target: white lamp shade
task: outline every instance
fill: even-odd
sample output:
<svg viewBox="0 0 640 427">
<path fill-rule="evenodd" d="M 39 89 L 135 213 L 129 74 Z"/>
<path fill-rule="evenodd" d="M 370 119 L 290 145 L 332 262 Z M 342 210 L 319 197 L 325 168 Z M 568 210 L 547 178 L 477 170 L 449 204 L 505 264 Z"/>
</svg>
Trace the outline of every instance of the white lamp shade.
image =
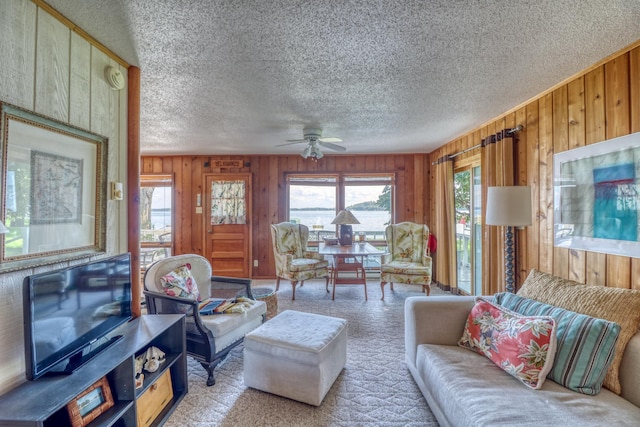
<svg viewBox="0 0 640 427">
<path fill-rule="evenodd" d="M 4 224 L 4 223 L 0 221 L 0 234 L 5 234 L 9 232 L 9 231 Z"/>
<path fill-rule="evenodd" d="M 489 187 L 487 195 L 486 225 L 511 226 L 528 226 L 532 224 L 531 186 L 503 186 L 501 187 Z"/>
</svg>

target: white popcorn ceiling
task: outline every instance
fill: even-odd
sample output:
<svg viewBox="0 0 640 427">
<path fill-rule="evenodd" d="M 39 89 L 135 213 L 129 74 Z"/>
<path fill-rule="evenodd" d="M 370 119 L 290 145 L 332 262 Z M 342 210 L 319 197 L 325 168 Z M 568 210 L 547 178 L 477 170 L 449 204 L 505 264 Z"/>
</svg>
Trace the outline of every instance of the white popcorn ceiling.
<svg viewBox="0 0 640 427">
<path fill-rule="evenodd" d="M 304 144 L 276 147 L 287 139 L 301 138 L 303 126 L 323 127 L 323 135 L 341 137 L 348 154 L 385 153 L 427 153 L 477 127 L 640 39 L 640 0 L 460 0 L 410 1 L 308 0 L 48 0 L 49 4 L 129 63 L 141 68 L 141 150 L 143 154 L 289 154 L 302 152 Z"/>
</svg>

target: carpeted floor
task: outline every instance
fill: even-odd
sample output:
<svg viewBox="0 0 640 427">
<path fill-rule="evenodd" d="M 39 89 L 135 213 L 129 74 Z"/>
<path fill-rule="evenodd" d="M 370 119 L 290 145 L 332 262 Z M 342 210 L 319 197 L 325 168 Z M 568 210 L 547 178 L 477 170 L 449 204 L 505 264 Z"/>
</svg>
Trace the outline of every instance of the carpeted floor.
<svg viewBox="0 0 640 427">
<path fill-rule="evenodd" d="M 279 312 L 289 309 L 348 319 L 348 337 L 347 364 L 320 406 L 316 407 L 248 388 L 243 383 L 242 346 L 233 350 L 227 360 L 215 370 L 216 384 L 210 388 L 205 385 L 206 374 L 203 368 L 188 357 L 189 393 L 179 405 L 165 425 L 171 427 L 202 426 L 303 426 L 307 427 L 324 426 L 439 426 L 404 363 L 404 339 L 403 304 L 406 297 L 421 295 L 418 287 L 395 284 L 395 292 L 385 289 L 385 301 L 380 301 L 380 289 L 378 280 L 371 280 L 368 286 L 369 301 L 365 301 L 362 286 L 342 286 L 337 288 L 335 301 L 325 292 L 324 281 L 310 281 L 296 291 L 296 300 L 291 302 L 291 287 L 288 282 L 282 282 L 278 297 Z M 275 288 L 275 281 L 255 280 L 253 286 Z M 433 288 L 432 295 L 443 294 L 439 289 Z"/>
</svg>

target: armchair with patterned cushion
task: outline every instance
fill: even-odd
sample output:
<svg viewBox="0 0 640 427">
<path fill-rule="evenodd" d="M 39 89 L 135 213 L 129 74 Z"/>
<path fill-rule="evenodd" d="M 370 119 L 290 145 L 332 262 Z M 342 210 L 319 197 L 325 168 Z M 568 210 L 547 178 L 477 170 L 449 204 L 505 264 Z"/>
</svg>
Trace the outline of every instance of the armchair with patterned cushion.
<svg viewBox="0 0 640 427">
<path fill-rule="evenodd" d="M 187 354 L 197 360 L 208 372 L 207 386 L 215 385 L 214 369 L 228 354 L 232 349 L 243 341 L 245 335 L 262 324 L 266 317 L 266 303 L 253 298 L 250 279 L 213 276 L 211 266 L 207 259 L 199 255 L 185 254 L 162 259 L 154 263 L 146 270 L 144 278 L 144 291 L 148 312 L 152 314 L 174 314 L 178 313 L 186 315 L 186 334 Z M 232 301 L 237 303 L 221 313 L 200 315 L 200 307 L 209 298 Z"/>
<path fill-rule="evenodd" d="M 432 260 L 428 253 L 428 246 L 429 230 L 426 225 L 409 222 L 388 225 L 385 230 L 388 253 L 382 257 L 381 268 L 381 282 L 382 300 L 384 300 L 384 287 L 388 282 L 392 291 L 394 282 L 399 283 L 422 285 L 422 289 L 429 295 L 430 291 L 432 264 Z"/>
<path fill-rule="evenodd" d="M 279 289 L 280 279 L 285 279 L 290 281 L 292 286 L 292 300 L 295 300 L 295 288 L 299 281 L 302 287 L 305 280 L 317 278 L 326 278 L 326 289 L 329 293 L 328 285 L 329 281 L 328 264 L 324 257 L 316 252 L 307 250 L 307 243 L 309 235 L 309 229 L 305 225 L 286 222 L 277 224 L 271 224 L 271 232 L 277 279 L 276 287 L 276 291 Z"/>
</svg>

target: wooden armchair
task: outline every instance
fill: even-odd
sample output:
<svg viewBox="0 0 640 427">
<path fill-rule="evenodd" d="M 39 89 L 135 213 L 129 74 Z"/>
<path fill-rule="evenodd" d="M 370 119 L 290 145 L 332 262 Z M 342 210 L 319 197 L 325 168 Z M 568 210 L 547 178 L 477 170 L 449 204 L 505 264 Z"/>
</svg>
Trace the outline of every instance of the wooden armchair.
<svg viewBox="0 0 640 427">
<path fill-rule="evenodd" d="M 186 317 L 186 334 L 187 354 L 201 363 L 208 373 L 207 386 L 215 385 L 214 369 L 228 354 L 232 349 L 243 341 L 245 335 L 262 324 L 266 317 L 266 303 L 257 301 L 244 313 L 200 315 L 198 308 L 199 302 L 193 296 L 198 292 L 203 300 L 210 297 L 227 299 L 243 296 L 253 299 L 250 279 L 222 277 L 212 276 L 211 266 L 206 258 L 193 254 L 185 254 L 162 259 L 154 263 L 146 270 L 144 278 L 144 291 L 148 312 L 152 314 L 167 314 L 184 313 Z M 189 265 L 191 274 L 189 289 L 193 292 L 189 295 L 171 296 L 166 293 L 162 278 L 172 274 L 176 271 L 185 271 L 181 267 Z"/>
</svg>

